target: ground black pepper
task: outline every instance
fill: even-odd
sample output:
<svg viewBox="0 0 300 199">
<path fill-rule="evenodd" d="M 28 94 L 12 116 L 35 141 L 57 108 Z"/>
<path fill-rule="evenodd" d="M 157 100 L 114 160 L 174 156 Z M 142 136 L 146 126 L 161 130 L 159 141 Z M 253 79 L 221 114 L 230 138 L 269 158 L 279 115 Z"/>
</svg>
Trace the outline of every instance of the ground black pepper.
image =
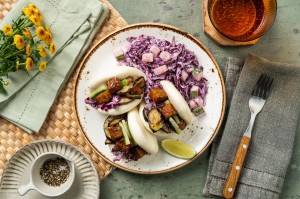
<svg viewBox="0 0 300 199">
<path fill-rule="evenodd" d="M 56 157 L 58 158 L 50 159 L 49 159 L 44 162 L 40 171 L 40 175 L 42 180 L 47 184 L 54 187 L 59 186 L 67 181 L 68 178 L 70 173 L 70 168 L 67 162 L 64 158 Z"/>
</svg>

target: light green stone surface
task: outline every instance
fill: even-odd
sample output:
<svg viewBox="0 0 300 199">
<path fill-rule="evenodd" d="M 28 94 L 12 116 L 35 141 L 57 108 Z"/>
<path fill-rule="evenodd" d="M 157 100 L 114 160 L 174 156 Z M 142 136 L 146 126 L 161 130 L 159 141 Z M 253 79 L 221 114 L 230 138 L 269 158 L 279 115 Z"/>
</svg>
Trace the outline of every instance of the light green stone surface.
<svg viewBox="0 0 300 199">
<path fill-rule="evenodd" d="M 294 64 L 300 65 L 300 0 L 284 0 L 278 1 L 278 9 L 276 21 L 268 33 L 254 46 L 242 47 L 220 47 L 211 40 L 203 33 L 201 9 L 202 4 L 202 0 L 109 0 L 112 4 L 126 20 L 130 24 L 142 22 L 157 22 L 172 25 L 180 28 L 195 36 L 206 46 L 207 46 L 215 57 L 222 71 L 224 70 L 225 61 L 227 56 L 239 57 L 243 58 L 250 52 L 276 61 L 287 62 Z M 202 191 L 206 176 L 208 155 L 208 151 L 189 165 L 185 167 L 169 173 L 149 176 L 130 173 L 117 169 L 110 174 L 101 184 L 101 199 L 133 199 L 137 198 L 152 199 L 191 199 L 202 198 Z M 300 124 L 296 133 L 295 145 L 291 163 L 286 178 L 285 184 L 281 198 L 284 199 L 291 198 L 300 199 Z"/>
</svg>

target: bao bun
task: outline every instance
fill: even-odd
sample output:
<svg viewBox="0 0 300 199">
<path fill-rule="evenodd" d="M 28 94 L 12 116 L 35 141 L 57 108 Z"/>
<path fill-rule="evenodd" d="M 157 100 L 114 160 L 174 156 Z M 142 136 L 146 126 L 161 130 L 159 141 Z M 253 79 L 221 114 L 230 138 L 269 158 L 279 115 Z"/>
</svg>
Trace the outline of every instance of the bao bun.
<svg viewBox="0 0 300 199">
<path fill-rule="evenodd" d="M 147 81 L 147 78 L 145 74 L 141 71 L 135 68 L 130 67 L 126 66 L 114 66 L 116 67 L 111 67 L 106 70 L 107 71 L 102 71 L 96 75 L 95 75 L 93 79 L 91 79 L 89 86 L 89 95 L 95 90 L 99 88 L 102 85 L 106 84 L 106 83 L 110 78 L 117 77 L 120 79 L 128 78 L 126 77 L 131 76 L 143 76 Z M 131 102 L 127 104 L 121 105 L 119 106 L 114 109 L 110 109 L 106 111 L 105 110 L 97 109 L 100 113 L 107 115 L 119 115 L 125 113 L 129 111 L 138 105 L 141 101 L 143 97 L 142 95 L 141 99 L 135 99 Z"/>
<path fill-rule="evenodd" d="M 176 110 L 179 115 L 186 123 L 188 125 L 192 124 L 193 120 L 193 115 L 187 103 L 183 97 L 173 84 L 169 81 L 165 80 L 163 80 L 159 83 L 161 84 L 163 89 L 166 93 L 168 97 L 168 99 Z M 148 131 L 153 133 L 154 135 L 161 136 L 167 136 L 170 135 L 163 130 L 160 130 L 155 132 L 149 127 L 149 123 L 145 120 L 144 115 L 144 113 L 145 103 L 141 103 L 139 109 L 139 113 L 142 123 Z"/>
<path fill-rule="evenodd" d="M 133 138 L 136 143 L 137 144 L 149 154 L 152 154 L 157 153 L 159 148 L 156 136 L 155 136 L 147 131 L 144 126 L 140 121 L 140 119 L 137 107 L 128 112 L 127 116 L 127 120 L 130 131 Z"/>
</svg>

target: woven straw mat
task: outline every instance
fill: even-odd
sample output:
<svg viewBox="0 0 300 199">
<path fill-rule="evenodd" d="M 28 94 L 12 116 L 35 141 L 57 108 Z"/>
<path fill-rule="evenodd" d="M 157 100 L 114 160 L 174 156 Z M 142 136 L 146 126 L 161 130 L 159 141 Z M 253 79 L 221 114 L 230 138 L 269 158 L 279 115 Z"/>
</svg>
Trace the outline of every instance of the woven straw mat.
<svg viewBox="0 0 300 199">
<path fill-rule="evenodd" d="M 54 103 L 41 129 L 40 134 L 36 135 L 31 135 L 25 132 L 21 129 L 13 124 L 12 124 L 4 119 L 0 118 L 0 175 L 2 175 L 6 162 L 20 149 L 25 145 L 26 145 L 33 141 L 43 139 L 53 139 L 66 141 L 76 146 L 88 155 L 89 158 L 93 161 L 101 180 L 112 171 L 113 167 L 102 159 L 92 148 L 88 142 L 87 142 L 82 133 L 77 122 L 76 118 L 73 95 L 73 89 L 75 85 L 75 77 L 76 71 L 75 71 Z M 92 43 L 90 48 L 105 36 L 114 31 L 127 25 L 127 23 L 107 0 L 100 0 L 110 8 L 110 13 L 103 25 L 99 30 Z M 6 15 L 17 1 L 18 0 L 0 0 L 0 22 Z"/>
</svg>

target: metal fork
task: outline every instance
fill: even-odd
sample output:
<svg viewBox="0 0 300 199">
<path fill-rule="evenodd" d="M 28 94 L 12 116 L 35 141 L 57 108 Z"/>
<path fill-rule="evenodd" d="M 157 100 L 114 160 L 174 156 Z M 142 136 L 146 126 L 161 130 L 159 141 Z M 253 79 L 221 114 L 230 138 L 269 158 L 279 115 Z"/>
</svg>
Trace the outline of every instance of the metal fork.
<svg viewBox="0 0 300 199">
<path fill-rule="evenodd" d="M 242 138 L 234 159 L 223 190 L 223 196 L 226 198 L 232 198 L 234 194 L 236 187 L 241 171 L 243 164 L 247 151 L 250 141 L 253 126 L 255 119 L 257 115 L 262 109 L 265 103 L 267 97 L 270 91 L 274 78 L 269 77 L 265 74 L 262 74 L 256 84 L 252 92 L 251 96 L 249 100 L 249 107 L 251 114 L 251 118 L 248 126 Z"/>
</svg>

